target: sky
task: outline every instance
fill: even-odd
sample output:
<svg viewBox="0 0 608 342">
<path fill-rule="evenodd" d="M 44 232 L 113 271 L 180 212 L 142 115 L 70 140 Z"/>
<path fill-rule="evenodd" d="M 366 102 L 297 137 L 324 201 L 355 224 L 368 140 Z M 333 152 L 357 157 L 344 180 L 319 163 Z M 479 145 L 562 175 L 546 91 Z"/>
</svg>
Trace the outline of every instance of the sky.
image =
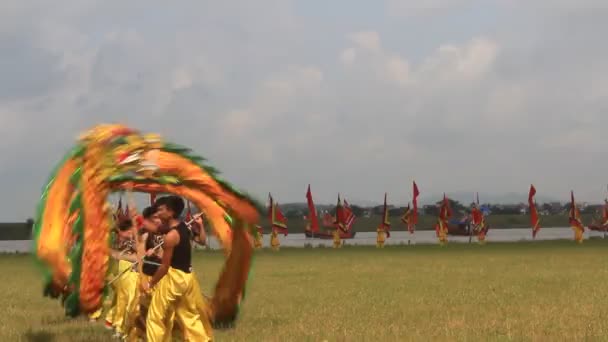
<svg viewBox="0 0 608 342">
<path fill-rule="evenodd" d="M 33 216 L 40 193 L 52 169 L 82 131 L 98 123 L 121 122 L 146 132 L 158 132 L 170 141 L 191 147 L 223 172 L 224 178 L 264 200 L 270 191 L 280 203 L 305 201 L 305 189 L 310 182 L 317 203 L 333 203 L 338 192 L 354 201 L 382 201 L 385 191 L 393 203 L 406 203 L 411 195 L 411 182 L 415 179 L 423 195 L 439 197 L 444 192 L 522 193 L 524 197 L 533 182 L 539 194 L 567 201 L 571 189 L 580 200 L 599 202 L 606 196 L 608 96 L 608 2 L 601 0 L 503 0 L 487 1 L 465 0 L 344 0 L 170 1 L 33 0 L 21 1 L 5 0 L 0 3 L 0 185 L 5 195 L 0 198 L 0 221 L 21 220 Z"/>
</svg>

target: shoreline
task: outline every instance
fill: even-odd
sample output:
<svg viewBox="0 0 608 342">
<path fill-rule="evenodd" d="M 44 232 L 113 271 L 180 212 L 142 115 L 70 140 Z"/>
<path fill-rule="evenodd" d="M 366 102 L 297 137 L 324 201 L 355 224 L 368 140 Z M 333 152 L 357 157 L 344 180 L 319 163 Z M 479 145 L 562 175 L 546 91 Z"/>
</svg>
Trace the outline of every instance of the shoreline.
<svg viewBox="0 0 608 342">
<path fill-rule="evenodd" d="M 567 240 L 573 240 L 573 234 L 570 227 L 552 227 L 550 228 L 542 228 L 536 239 L 532 239 L 530 228 L 525 229 L 519 228 L 491 229 L 486 238 L 486 243 L 507 242 L 512 243 L 534 241 Z M 434 231 L 424 230 L 415 232 L 413 236 L 404 231 L 391 231 L 391 237 L 386 239 L 385 246 L 429 245 L 436 245 L 438 242 Z M 297 233 L 286 236 L 279 236 L 282 248 L 330 248 L 334 245 L 332 240 L 324 240 L 313 238 L 306 238 L 304 234 Z M 0 254 L 31 253 L 32 240 L 0 240 Z M 356 238 L 343 240 L 344 246 L 376 246 L 376 232 L 357 232 Z M 468 244 L 469 236 L 448 236 L 448 243 Z M 586 231 L 583 239 L 602 239 L 605 234 L 598 232 Z M 222 249 L 214 238 L 210 238 L 210 249 L 215 250 Z M 270 238 L 268 234 L 264 234 L 263 247 L 268 248 L 270 244 Z M 471 244 L 477 244 L 477 240 L 473 236 Z M 205 249 L 207 248 L 196 246 L 196 249 Z"/>
</svg>

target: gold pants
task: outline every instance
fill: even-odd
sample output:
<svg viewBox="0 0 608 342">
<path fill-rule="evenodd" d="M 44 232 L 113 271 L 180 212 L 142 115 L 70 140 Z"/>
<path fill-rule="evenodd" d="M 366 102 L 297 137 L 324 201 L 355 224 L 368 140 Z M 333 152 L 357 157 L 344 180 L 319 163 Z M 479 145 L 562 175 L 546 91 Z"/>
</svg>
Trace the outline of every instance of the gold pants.
<svg viewBox="0 0 608 342">
<path fill-rule="evenodd" d="M 447 233 L 448 232 L 440 231 L 438 235 L 439 241 L 442 246 L 446 244 L 447 244 L 448 240 Z"/>
<path fill-rule="evenodd" d="M 385 243 L 385 233 L 383 232 L 378 232 L 377 235 L 377 242 L 376 247 L 379 248 L 383 248 Z"/>
<path fill-rule="evenodd" d="M 574 238 L 577 243 L 582 243 L 583 241 L 584 234 L 582 230 L 578 229 L 575 229 L 574 232 Z"/>
<path fill-rule="evenodd" d="M 151 294 L 142 292 L 140 289 L 140 284 L 148 282 L 152 277 L 141 273 L 137 280 L 137 283 L 135 297 L 130 306 L 128 312 L 128 316 L 125 327 L 125 331 L 128 333 L 127 341 L 139 341 L 145 338 L 146 334 L 146 326 L 147 312 L 148 312 L 151 299 Z M 165 324 L 167 331 L 173 331 L 174 326 L 173 323 L 175 317 L 174 312 L 172 312 L 166 316 Z M 172 334 L 166 334 L 164 341 L 169 342 L 172 340 Z"/>
<path fill-rule="evenodd" d="M 104 309 L 100 308 L 98 310 L 88 315 L 89 319 L 93 320 L 97 320 L 101 315 L 103 310 Z"/>
<path fill-rule="evenodd" d="M 271 236 L 271 246 L 273 250 L 278 251 L 280 248 L 280 242 L 278 238 L 278 236 Z"/>
<path fill-rule="evenodd" d="M 114 313 L 114 309 L 116 304 L 116 291 L 117 293 L 116 287 L 119 281 L 120 280 L 116 280 L 115 282 L 110 285 L 112 291 L 109 296 L 109 300 L 110 304 L 106 306 L 106 313 L 105 320 L 107 324 L 112 325 Z M 119 274 L 117 272 L 118 263 L 115 259 L 110 259 L 108 275 L 106 279 L 109 281 Z"/>
<path fill-rule="evenodd" d="M 193 275 L 170 267 L 167 273 L 159 282 L 155 287 L 146 320 L 146 330 L 147 342 L 159 342 L 164 340 L 167 329 L 165 321 L 166 316 L 173 311 L 177 320 L 184 333 L 184 341 L 191 341 L 202 342 L 211 340 L 206 332 L 197 307 L 195 290 L 196 286 Z"/>
<path fill-rule="evenodd" d="M 116 331 L 120 333 L 126 333 L 125 324 L 130 307 L 135 298 L 135 295 L 137 287 L 138 274 L 132 271 L 128 271 L 116 281 L 117 285 L 115 288 L 116 290 L 116 304 L 114 308 L 114 313 L 112 321 L 112 324 Z M 120 260 L 118 265 L 119 273 L 132 267 L 132 263 L 124 260 Z"/>
<path fill-rule="evenodd" d="M 257 250 L 258 249 L 262 248 L 262 239 L 260 237 L 256 237 L 254 241 L 254 246 Z"/>
</svg>

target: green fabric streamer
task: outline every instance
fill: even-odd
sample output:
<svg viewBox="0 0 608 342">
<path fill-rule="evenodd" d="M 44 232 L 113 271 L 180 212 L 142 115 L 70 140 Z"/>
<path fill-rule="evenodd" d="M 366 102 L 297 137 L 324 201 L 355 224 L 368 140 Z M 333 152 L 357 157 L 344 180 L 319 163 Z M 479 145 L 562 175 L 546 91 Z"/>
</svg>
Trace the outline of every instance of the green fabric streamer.
<svg viewBox="0 0 608 342">
<path fill-rule="evenodd" d="M 37 207 L 34 223 L 32 230 L 33 240 L 33 250 L 36 251 L 38 246 L 43 224 L 43 218 L 48 198 L 48 192 L 52 185 L 54 184 L 56 176 L 60 169 L 64 167 L 67 162 L 79 153 L 81 146 L 77 145 L 66 153 L 60 162 L 55 166 L 50 175 L 45 186 L 43 187 L 42 194 Z M 47 295 L 52 276 L 51 271 L 40 259 L 35 257 L 36 264 L 43 274 L 45 286 L 45 295 Z"/>
</svg>

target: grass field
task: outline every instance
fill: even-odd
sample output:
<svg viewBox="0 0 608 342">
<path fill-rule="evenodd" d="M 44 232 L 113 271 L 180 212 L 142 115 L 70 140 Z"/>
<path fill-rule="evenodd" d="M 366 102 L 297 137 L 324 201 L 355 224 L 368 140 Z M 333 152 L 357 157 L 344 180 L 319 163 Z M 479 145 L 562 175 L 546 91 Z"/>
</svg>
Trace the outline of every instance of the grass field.
<svg viewBox="0 0 608 342">
<path fill-rule="evenodd" d="M 236 329 L 215 334 L 217 341 L 423 341 L 466 340 L 479 341 L 534 340 L 551 341 L 606 340 L 608 333 L 608 271 L 605 264 L 607 242 L 599 240 L 577 245 L 570 241 L 475 245 L 452 244 L 445 247 L 426 245 L 389 247 L 379 251 L 374 248 L 354 247 L 339 249 L 284 249 L 277 253 L 265 250 L 256 253 L 247 294 Z M 91 324 L 82 319 L 71 320 L 64 317 L 59 302 L 42 297 L 40 277 L 29 256 L 0 256 L 0 268 L 4 279 L 1 285 L 4 318 L 0 324 L 0 341 L 108 341 L 111 335 L 99 323 Z M 195 267 L 206 290 L 211 288 L 221 266 L 222 256 L 219 252 L 202 251 L 195 254 Z"/>
</svg>

